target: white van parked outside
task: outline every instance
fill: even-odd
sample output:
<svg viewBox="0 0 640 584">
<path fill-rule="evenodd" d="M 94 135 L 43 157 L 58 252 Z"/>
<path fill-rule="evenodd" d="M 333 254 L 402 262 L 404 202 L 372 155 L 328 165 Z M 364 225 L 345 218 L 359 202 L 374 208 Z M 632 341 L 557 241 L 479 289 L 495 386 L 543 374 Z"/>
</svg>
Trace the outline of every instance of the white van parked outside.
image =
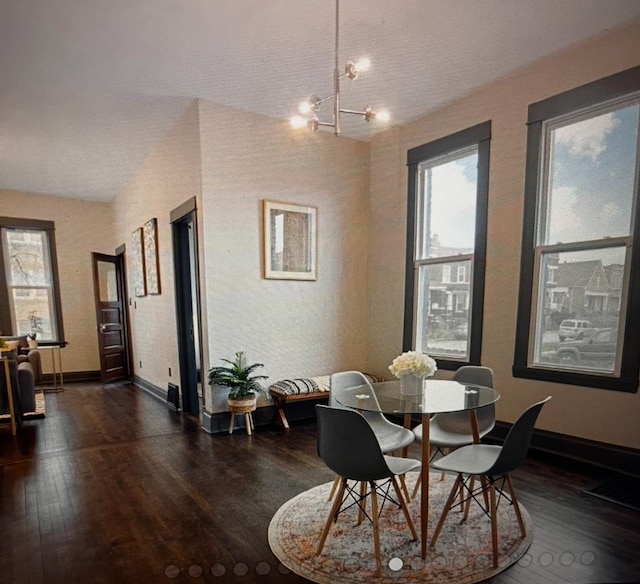
<svg viewBox="0 0 640 584">
<path fill-rule="evenodd" d="M 591 321 L 586 320 L 566 319 L 561 322 L 558 333 L 560 343 L 568 339 L 574 339 L 578 340 L 582 339 L 587 335 L 593 333 L 597 329 L 593 328 Z"/>
</svg>

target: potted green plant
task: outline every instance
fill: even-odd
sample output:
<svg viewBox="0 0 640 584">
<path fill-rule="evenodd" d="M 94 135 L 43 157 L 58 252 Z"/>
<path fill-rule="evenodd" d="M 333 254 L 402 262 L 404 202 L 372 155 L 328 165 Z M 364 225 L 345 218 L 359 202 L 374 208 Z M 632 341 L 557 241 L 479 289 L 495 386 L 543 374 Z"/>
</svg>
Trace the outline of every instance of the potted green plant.
<svg viewBox="0 0 640 584">
<path fill-rule="evenodd" d="M 255 410 L 258 395 L 268 395 L 258 381 L 267 378 L 267 376 L 254 374 L 255 370 L 264 366 L 260 363 L 254 363 L 249 365 L 243 351 L 235 352 L 235 360 L 220 359 L 229 365 L 213 367 L 208 371 L 208 381 L 211 388 L 215 385 L 229 389 L 228 398 L 229 411 L 233 413 L 248 413 Z"/>
</svg>

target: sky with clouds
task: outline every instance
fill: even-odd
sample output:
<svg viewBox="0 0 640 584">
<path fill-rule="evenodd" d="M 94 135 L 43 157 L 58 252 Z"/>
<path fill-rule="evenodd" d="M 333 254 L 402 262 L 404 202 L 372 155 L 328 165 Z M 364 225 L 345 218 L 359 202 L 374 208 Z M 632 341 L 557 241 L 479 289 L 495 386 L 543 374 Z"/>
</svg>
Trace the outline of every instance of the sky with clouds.
<svg viewBox="0 0 640 584">
<path fill-rule="evenodd" d="M 568 243 L 612 237 L 626 236 L 630 233 L 636 165 L 640 103 L 636 102 L 613 111 L 551 129 L 552 162 L 550 172 L 546 231 L 541 237 L 540 244 Z M 437 164 L 431 168 L 431 233 L 438 236 L 441 246 L 469 250 L 474 248 L 476 196 L 477 153 L 472 153 L 458 159 Z M 620 251 L 596 255 L 606 261 L 624 261 Z"/>
<path fill-rule="evenodd" d="M 433 167 L 431 175 L 431 233 L 438 236 L 440 244 L 445 247 L 463 248 L 469 250 L 474 248 L 475 228 L 475 219 L 477 188 L 476 183 L 478 157 L 476 152 L 460 158 Z"/>
<path fill-rule="evenodd" d="M 633 105 L 552 130 L 551 136 L 552 160 L 549 189 L 548 227 L 546 236 L 541 243 L 564 243 L 611 237 L 625 236 L 630 233 L 637 150 L 639 106 L 637 102 Z"/>
</svg>

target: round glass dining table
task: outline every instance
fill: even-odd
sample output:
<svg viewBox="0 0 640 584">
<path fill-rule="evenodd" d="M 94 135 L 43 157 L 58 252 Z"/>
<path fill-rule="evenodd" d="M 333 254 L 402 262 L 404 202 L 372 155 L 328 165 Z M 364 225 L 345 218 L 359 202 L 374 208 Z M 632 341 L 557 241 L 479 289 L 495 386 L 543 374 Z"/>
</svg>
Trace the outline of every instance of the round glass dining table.
<svg viewBox="0 0 640 584">
<path fill-rule="evenodd" d="M 427 379 L 423 383 L 421 392 L 408 394 L 402 393 L 400 381 L 391 381 L 357 386 L 343 391 L 336 401 L 342 405 L 353 409 L 402 416 L 406 427 L 410 427 L 411 415 L 419 414 L 422 418 L 423 429 L 422 448 L 422 485 L 420 499 L 421 521 L 421 546 L 422 558 L 426 557 L 429 504 L 429 463 L 430 457 L 429 434 L 429 420 L 431 415 L 438 413 L 470 411 L 470 426 L 475 441 L 479 442 L 477 419 L 475 413 L 476 409 L 496 402 L 500 396 L 498 392 L 492 388 L 449 380 L 439 380 Z"/>
</svg>

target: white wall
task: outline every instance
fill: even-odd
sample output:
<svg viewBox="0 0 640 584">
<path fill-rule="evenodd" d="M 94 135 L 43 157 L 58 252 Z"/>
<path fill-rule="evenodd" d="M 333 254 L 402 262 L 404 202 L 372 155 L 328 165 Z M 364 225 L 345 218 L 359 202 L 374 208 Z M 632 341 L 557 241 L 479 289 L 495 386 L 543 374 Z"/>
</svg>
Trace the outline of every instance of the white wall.
<svg viewBox="0 0 640 584">
<path fill-rule="evenodd" d="M 211 365 L 220 364 L 219 358 L 232 358 L 236 351 L 244 351 L 252 362 L 264 362 L 268 383 L 283 378 L 327 374 L 341 369 L 365 367 L 366 343 L 367 282 L 366 265 L 369 218 L 368 193 L 369 148 L 367 144 L 323 133 L 295 132 L 284 122 L 201 101 L 200 108 L 203 190 L 203 237 L 206 262 L 206 296 Z M 262 276 L 262 199 L 268 199 L 318 207 L 318 281 L 265 280 Z"/>
<path fill-rule="evenodd" d="M 123 192 L 118 195 L 113 204 L 115 245 L 126 244 L 126 255 L 134 365 L 134 374 L 164 390 L 170 382 L 180 385 L 176 327 L 173 261 L 173 248 L 171 236 L 170 212 L 194 196 L 200 202 L 200 158 L 197 102 L 192 102 L 183 115 L 147 157 Z M 131 233 L 154 216 L 158 221 L 158 246 L 160 262 L 161 294 L 135 297 L 131 267 Z"/>
</svg>

